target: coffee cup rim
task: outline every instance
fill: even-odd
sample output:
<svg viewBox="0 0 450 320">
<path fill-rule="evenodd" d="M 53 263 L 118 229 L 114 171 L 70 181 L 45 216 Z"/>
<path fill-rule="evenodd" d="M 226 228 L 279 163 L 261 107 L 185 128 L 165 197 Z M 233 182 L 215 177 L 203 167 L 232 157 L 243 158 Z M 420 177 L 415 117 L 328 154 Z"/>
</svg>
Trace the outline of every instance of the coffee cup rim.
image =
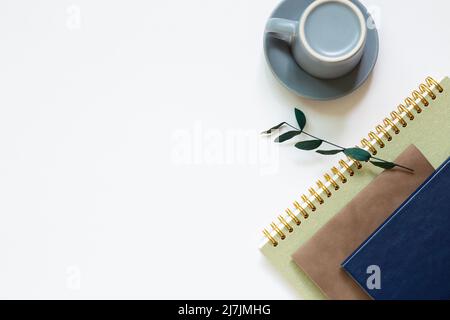
<svg viewBox="0 0 450 320">
<path fill-rule="evenodd" d="M 345 61 L 351 58 L 357 54 L 362 48 L 365 42 L 367 35 L 367 30 L 364 16 L 360 9 L 353 3 L 348 0 L 317 0 L 308 6 L 302 15 L 300 20 L 299 27 L 299 33 L 301 41 L 308 53 L 317 59 L 326 62 L 338 62 Z M 328 57 L 321 54 L 316 51 L 311 47 L 306 38 L 305 28 L 306 20 L 310 13 L 314 10 L 319 6 L 328 2 L 334 2 L 341 3 L 351 8 L 352 10 L 357 16 L 360 22 L 360 29 L 361 27 L 360 37 L 357 44 L 351 51 L 344 55 L 339 57 Z"/>
</svg>

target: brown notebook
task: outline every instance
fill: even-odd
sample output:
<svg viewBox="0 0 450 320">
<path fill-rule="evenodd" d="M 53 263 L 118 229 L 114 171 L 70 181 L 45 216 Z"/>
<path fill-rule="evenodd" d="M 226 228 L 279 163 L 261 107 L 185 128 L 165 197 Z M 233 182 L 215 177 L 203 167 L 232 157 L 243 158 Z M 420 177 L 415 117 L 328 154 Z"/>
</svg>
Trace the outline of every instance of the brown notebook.
<svg viewBox="0 0 450 320">
<path fill-rule="evenodd" d="M 293 259 L 318 286 L 329 299 L 338 300 L 371 299 L 346 273 L 341 267 L 341 263 L 389 217 L 435 170 L 420 151 L 414 146 L 410 146 L 397 158 L 395 162 L 414 169 L 414 175 L 404 170 L 398 169 L 383 172 L 350 202 L 309 240 L 292 255 Z"/>
</svg>

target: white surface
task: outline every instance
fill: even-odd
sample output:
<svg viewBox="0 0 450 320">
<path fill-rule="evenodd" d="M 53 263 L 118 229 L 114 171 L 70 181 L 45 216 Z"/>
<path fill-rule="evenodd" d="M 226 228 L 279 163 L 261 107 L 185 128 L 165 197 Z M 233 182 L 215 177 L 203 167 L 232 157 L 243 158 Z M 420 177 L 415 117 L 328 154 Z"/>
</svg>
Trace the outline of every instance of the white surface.
<svg viewBox="0 0 450 320">
<path fill-rule="evenodd" d="M 275 81 L 265 63 L 262 51 L 262 34 L 266 20 L 278 0 L 105 1 L 33 1 L 3 0 L 0 4 L 0 196 L 0 298 L 293 298 L 298 297 L 258 252 L 262 228 L 267 225 L 337 160 L 295 150 L 287 145 L 277 150 L 270 141 L 257 137 L 258 132 L 284 120 L 294 121 L 293 106 L 301 106 L 309 118 L 308 131 L 346 145 L 354 145 L 428 75 L 440 78 L 450 73 L 449 1 L 373 0 L 363 2 L 374 7 L 380 18 L 380 57 L 372 77 L 361 89 L 346 98 L 326 103 L 302 100 L 289 93 Z"/>
</svg>

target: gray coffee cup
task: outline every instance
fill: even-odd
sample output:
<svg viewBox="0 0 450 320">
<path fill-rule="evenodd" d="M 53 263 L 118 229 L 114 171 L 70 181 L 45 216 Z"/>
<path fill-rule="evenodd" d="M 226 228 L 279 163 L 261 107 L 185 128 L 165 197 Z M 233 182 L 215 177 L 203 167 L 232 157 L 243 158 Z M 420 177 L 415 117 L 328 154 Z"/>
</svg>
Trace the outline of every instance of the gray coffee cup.
<svg viewBox="0 0 450 320">
<path fill-rule="evenodd" d="M 348 0 L 316 0 L 309 5 L 303 13 L 298 21 L 276 18 L 270 19 L 267 23 L 265 32 L 270 33 L 275 37 L 287 42 L 290 46 L 294 59 L 308 73 L 318 78 L 327 79 L 338 78 L 347 74 L 355 68 L 363 56 L 367 33 L 367 29 L 363 13 L 355 4 Z"/>
</svg>

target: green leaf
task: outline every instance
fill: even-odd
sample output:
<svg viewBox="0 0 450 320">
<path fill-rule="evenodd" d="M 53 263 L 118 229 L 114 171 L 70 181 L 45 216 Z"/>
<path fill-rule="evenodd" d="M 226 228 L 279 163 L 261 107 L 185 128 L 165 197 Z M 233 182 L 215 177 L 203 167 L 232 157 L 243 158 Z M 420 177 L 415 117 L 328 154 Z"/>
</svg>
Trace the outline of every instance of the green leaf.
<svg viewBox="0 0 450 320">
<path fill-rule="evenodd" d="M 268 130 L 261 133 L 262 134 L 270 134 L 274 131 L 279 129 L 284 125 L 288 123 L 285 122 L 283 122 L 281 123 L 276 126 L 275 126 Z"/>
<path fill-rule="evenodd" d="M 340 153 L 344 151 L 345 150 L 319 150 L 317 151 L 316 152 L 323 155 L 335 155 Z"/>
<path fill-rule="evenodd" d="M 323 142 L 322 140 L 311 140 L 307 141 L 303 141 L 296 144 L 295 147 L 301 150 L 305 150 L 308 151 L 317 149 Z"/>
<path fill-rule="evenodd" d="M 388 170 L 390 170 L 396 167 L 397 165 L 393 163 L 389 162 L 374 161 L 370 161 L 370 163 L 371 163 L 377 167 Z"/>
<path fill-rule="evenodd" d="M 306 124 L 306 117 L 304 113 L 300 110 L 299 109 L 295 109 L 295 114 L 297 122 L 301 131 L 305 128 Z"/>
<path fill-rule="evenodd" d="M 359 161 L 364 161 L 366 162 L 370 160 L 371 156 L 371 154 L 365 150 L 360 148 L 350 148 L 344 150 L 344 154 L 353 159 Z"/>
<path fill-rule="evenodd" d="M 295 137 L 296 136 L 300 135 L 303 132 L 299 131 L 290 131 L 281 135 L 277 138 L 275 140 L 276 143 L 282 143 L 291 139 Z"/>
</svg>

